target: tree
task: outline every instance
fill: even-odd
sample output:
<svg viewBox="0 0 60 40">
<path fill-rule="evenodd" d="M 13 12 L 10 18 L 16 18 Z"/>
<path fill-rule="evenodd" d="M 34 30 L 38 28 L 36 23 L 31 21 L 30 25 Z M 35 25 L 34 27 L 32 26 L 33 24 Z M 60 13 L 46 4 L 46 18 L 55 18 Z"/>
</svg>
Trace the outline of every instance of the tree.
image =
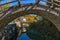
<svg viewBox="0 0 60 40">
<path fill-rule="evenodd" d="M 45 19 L 41 21 L 39 21 L 36 23 L 34 23 L 30 24 L 29 29 L 31 29 L 27 31 L 28 36 L 31 36 L 29 37 L 35 40 L 58 40 L 59 38 L 58 34 L 59 36 L 59 32 L 55 30 L 58 30 L 54 28 L 56 27 L 49 21 L 50 20 Z"/>
<path fill-rule="evenodd" d="M 11 3 L 7 4 L 0 6 L 0 11 L 4 11 L 4 10 L 9 8 L 10 6 L 11 8 Z M 12 0 L 7 0 L 7 3 L 11 1 Z"/>
</svg>

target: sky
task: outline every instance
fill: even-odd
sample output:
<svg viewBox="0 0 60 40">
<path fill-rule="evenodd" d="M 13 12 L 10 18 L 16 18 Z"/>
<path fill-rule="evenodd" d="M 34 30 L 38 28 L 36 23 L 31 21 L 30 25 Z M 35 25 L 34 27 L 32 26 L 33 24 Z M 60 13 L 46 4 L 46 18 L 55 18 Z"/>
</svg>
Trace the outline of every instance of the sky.
<svg viewBox="0 0 60 40">
<path fill-rule="evenodd" d="M 24 4 L 35 3 L 35 0 L 21 0 L 20 4 Z M 11 2 L 15 0 L 10 0 L 6 1 L 8 0 L 2 0 L 0 3 L 1 4 L 7 3 L 9 1 L 10 1 Z M 18 4 L 18 3 L 19 2 L 15 2 L 10 5 L 14 6 Z M 45 2 L 41 1 L 40 4 L 44 4 L 43 5 L 47 3 L 48 2 Z"/>
</svg>

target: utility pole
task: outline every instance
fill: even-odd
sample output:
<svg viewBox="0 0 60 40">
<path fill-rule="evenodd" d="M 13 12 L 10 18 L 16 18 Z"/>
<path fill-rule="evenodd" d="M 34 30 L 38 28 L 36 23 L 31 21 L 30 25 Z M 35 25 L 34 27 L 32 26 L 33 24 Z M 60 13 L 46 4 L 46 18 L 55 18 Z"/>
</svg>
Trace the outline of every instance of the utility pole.
<svg viewBox="0 0 60 40">
<path fill-rule="evenodd" d="M 17 0 L 18 2 L 19 7 L 21 7 L 20 2 L 20 0 Z"/>
</svg>

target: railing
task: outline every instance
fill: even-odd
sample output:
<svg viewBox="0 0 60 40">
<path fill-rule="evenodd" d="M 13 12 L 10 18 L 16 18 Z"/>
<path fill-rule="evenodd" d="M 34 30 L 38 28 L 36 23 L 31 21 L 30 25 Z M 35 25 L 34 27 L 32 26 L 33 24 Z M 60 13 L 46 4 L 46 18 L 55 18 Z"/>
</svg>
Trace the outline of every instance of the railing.
<svg viewBox="0 0 60 40">
<path fill-rule="evenodd" d="M 43 1 L 43 0 L 38 1 L 35 4 L 26 4 L 24 5 L 23 6 L 21 5 L 21 7 L 26 7 L 27 6 L 28 9 L 29 6 L 33 6 L 30 9 L 34 8 L 35 5 L 40 6 L 40 7 L 46 7 L 46 9 L 49 9 L 48 7 L 49 7 L 49 5 L 41 5 L 41 4 L 39 4 L 40 1 L 46 2 L 50 4 L 54 4 L 54 5 L 60 6 L 60 5 L 57 4 L 53 2 L 53 3 L 48 1 Z M 4 9 L 4 11 L 0 13 L 3 13 L 3 15 L 1 17 L 4 16 L 10 9 L 14 9 L 13 7 L 8 8 L 7 10 Z M 3 5 L 9 4 L 9 3 L 17 2 L 17 1 L 8 2 L 8 3 L 2 4 L 0 6 L 3 6 Z M 60 11 L 60 10 L 57 10 L 57 11 Z M 54 10 L 55 11 L 55 9 Z M 50 5 L 51 6 L 51 5 Z M 17 8 L 17 7 L 16 8 Z"/>
</svg>

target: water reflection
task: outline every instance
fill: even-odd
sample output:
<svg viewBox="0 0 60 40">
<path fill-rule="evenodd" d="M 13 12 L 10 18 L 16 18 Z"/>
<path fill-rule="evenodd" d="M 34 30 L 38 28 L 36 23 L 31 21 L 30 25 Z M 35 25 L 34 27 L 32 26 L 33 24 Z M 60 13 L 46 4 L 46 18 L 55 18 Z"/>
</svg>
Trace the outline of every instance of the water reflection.
<svg viewBox="0 0 60 40">
<path fill-rule="evenodd" d="M 27 34 L 25 33 L 23 33 L 20 37 L 19 36 L 17 40 L 31 40 Z"/>
</svg>

